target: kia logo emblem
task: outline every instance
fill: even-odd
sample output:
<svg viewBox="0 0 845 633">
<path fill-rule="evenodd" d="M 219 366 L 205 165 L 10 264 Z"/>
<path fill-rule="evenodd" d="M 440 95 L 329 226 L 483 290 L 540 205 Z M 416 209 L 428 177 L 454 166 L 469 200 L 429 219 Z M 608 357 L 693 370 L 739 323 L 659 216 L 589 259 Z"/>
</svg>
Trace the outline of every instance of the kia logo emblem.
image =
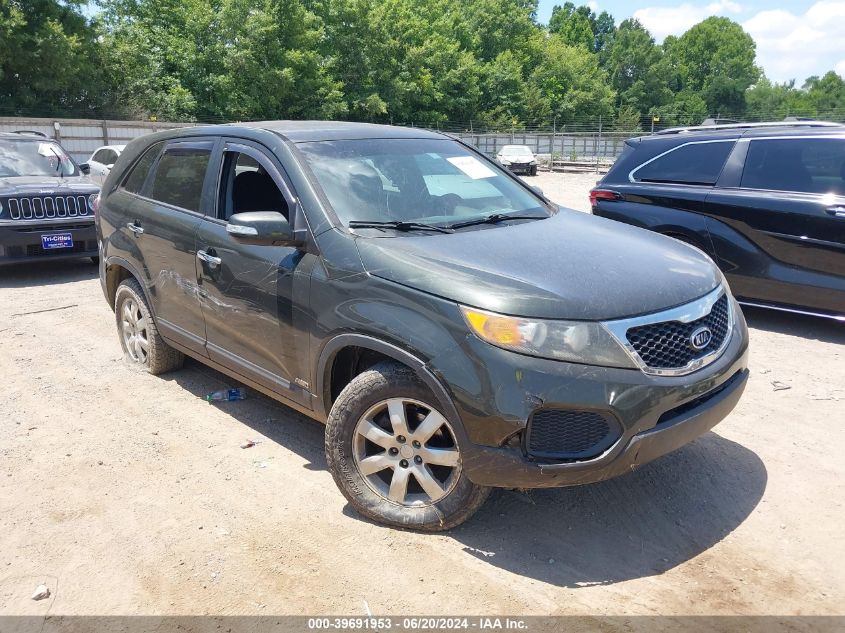
<svg viewBox="0 0 845 633">
<path fill-rule="evenodd" d="M 705 349 L 708 346 L 712 339 L 712 332 L 707 326 L 696 329 L 690 336 L 689 341 L 689 346 L 698 351 Z"/>
</svg>

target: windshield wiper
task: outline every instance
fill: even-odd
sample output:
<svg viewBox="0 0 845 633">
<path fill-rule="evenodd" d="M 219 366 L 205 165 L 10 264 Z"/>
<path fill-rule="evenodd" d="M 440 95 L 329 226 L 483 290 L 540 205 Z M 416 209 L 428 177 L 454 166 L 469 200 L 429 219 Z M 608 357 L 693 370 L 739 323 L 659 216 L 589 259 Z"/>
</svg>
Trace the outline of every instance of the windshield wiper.
<svg viewBox="0 0 845 633">
<path fill-rule="evenodd" d="M 349 228 L 366 228 L 393 229 L 401 231 L 423 230 L 434 231 L 444 233 L 452 233 L 451 227 L 443 227 L 419 222 L 397 221 L 359 221 L 353 220 L 348 223 Z"/>
<path fill-rule="evenodd" d="M 445 228 L 454 229 L 458 229 L 466 227 L 484 224 L 493 224 L 508 220 L 513 220 L 544 219 L 550 216 L 545 215 L 512 215 L 505 213 L 493 213 L 480 218 L 450 224 Z"/>
<path fill-rule="evenodd" d="M 56 152 L 55 148 L 51 146 L 50 147 L 50 151 L 55 155 L 57 159 L 57 164 L 56 169 L 57 173 L 62 167 L 62 159 L 58 152 Z M 64 175 L 62 171 L 61 175 Z"/>
</svg>

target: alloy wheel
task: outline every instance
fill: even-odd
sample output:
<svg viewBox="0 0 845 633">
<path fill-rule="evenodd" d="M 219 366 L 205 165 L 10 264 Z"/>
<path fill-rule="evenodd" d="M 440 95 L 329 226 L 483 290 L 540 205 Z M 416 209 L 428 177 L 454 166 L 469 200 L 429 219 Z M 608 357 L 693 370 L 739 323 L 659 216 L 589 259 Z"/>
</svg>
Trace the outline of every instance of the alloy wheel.
<svg viewBox="0 0 845 633">
<path fill-rule="evenodd" d="M 452 428 L 444 416 L 430 405 L 413 399 L 393 398 L 379 402 L 368 410 L 357 423 L 353 438 L 354 459 L 356 466 L 370 488 L 384 498 L 394 503 L 409 507 L 431 505 L 445 498 L 454 488 L 460 477 L 461 463 L 458 445 Z"/>
<path fill-rule="evenodd" d="M 123 304 L 121 318 L 121 331 L 126 351 L 132 360 L 141 364 L 146 364 L 149 353 L 149 344 L 147 323 L 138 303 L 131 296 Z"/>
</svg>

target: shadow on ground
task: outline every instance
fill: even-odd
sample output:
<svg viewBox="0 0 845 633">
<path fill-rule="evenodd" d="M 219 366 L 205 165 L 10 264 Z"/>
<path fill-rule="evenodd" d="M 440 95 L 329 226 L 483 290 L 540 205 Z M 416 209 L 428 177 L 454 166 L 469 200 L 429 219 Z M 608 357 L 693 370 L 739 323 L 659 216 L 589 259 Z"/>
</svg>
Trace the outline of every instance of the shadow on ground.
<svg viewBox="0 0 845 633">
<path fill-rule="evenodd" d="M 35 287 L 81 281 L 96 278 L 98 274 L 98 266 L 94 265 L 89 258 L 60 261 L 41 261 L 7 265 L 0 267 L 0 288 L 12 288 Z"/>
<path fill-rule="evenodd" d="M 742 446 L 711 432 L 689 445 L 638 470 L 611 481 L 581 487 L 524 492 L 496 491 L 476 516 L 448 534 L 462 544 L 467 554 L 507 571 L 561 586 L 576 587 L 612 583 L 659 574 L 703 553 L 739 526 L 758 504 L 766 488 L 767 472 L 758 456 Z M 206 406 L 218 406 L 268 439 L 296 452 L 307 461 L 307 470 L 326 470 L 322 425 L 251 390 L 248 400 Z M 184 370 L 163 376 L 200 398 L 210 391 L 237 384 L 222 374 L 190 359 Z M 363 521 L 348 505 L 345 514 Z"/>
<path fill-rule="evenodd" d="M 845 344 L 845 323 L 831 319 L 745 306 L 743 305 L 742 310 L 748 324 L 751 328 L 831 343 Z"/>
</svg>

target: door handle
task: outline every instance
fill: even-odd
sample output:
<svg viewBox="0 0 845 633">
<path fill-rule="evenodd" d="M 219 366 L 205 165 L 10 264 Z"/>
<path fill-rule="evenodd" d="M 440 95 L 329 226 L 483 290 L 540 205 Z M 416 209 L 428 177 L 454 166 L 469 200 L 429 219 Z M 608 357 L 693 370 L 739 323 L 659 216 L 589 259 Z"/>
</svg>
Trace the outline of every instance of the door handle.
<svg viewBox="0 0 845 633">
<path fill-rule="evenodd" d="M 144 233 L 144 229 L 138 224 L 134 222 L 126 223 L 126 227 L 131 231 L 137 236 L 138 236 Z"/>
<path fill-rule="evenodd" d="M 845 219 L 845 205 L 835 205 L 827 208 L 826 211 L 828 214 L 832 215 L 837 218 Z"/>
<path fill-rule="evenodd" d="M 208 264 L 210 269 L 214 269 L 222 263 L 222 259 L 218 257 L 211 255 L 207 252 L 202 250 L 197 250 L 197 258 L 202 261 Z"/>
</svg>

